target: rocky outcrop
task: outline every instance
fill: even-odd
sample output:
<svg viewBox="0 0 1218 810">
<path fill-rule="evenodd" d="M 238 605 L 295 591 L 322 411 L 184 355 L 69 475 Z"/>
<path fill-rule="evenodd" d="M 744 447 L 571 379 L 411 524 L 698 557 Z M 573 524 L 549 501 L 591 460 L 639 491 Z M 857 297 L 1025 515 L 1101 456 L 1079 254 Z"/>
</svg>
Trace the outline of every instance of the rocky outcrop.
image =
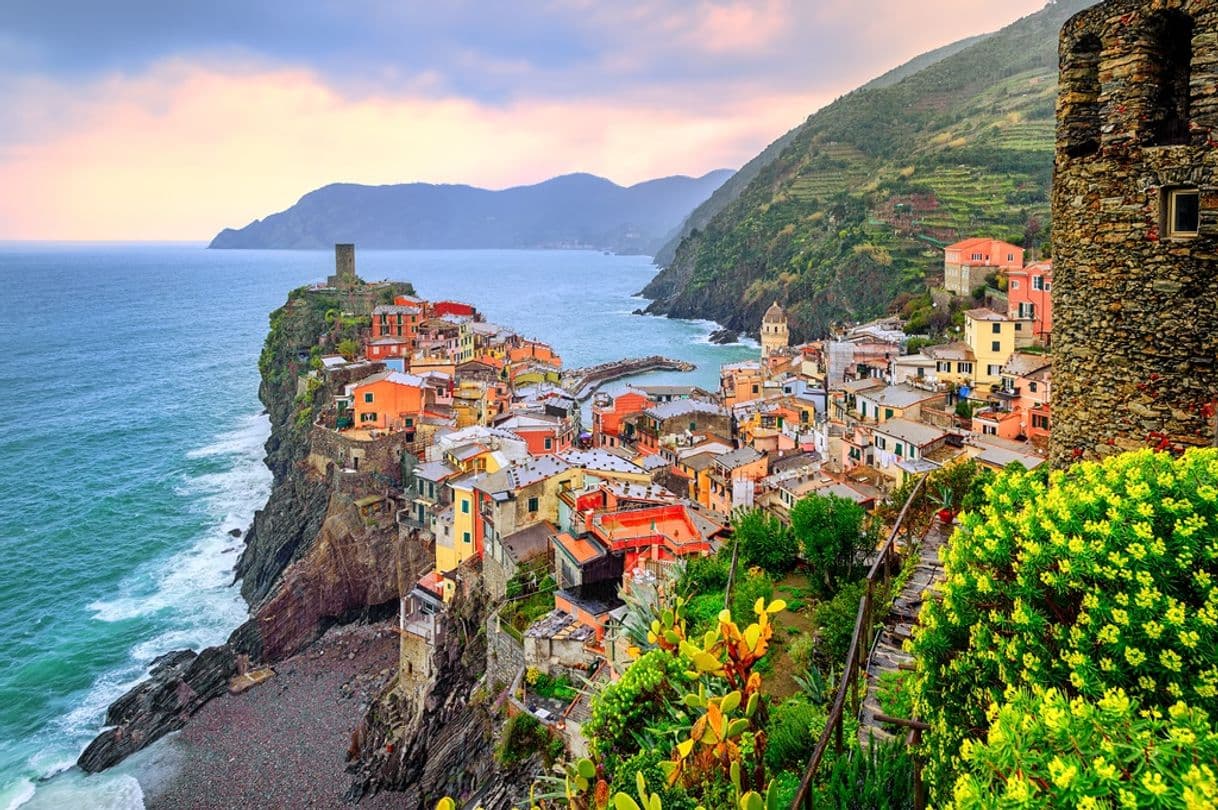
<svg viewBox="0 0 1218 810">
<path fill-rule="evenodd" d="M 432 655 L 433 677 L 423 685 L 415 687 L 399 676 L 372 706 L 352 738 L 349 769 L 355 776 L 347 798 L 356 801 L 368 794 L 384 790 L 400 791 L 402 808 L 430 808 L 443 796 L 460 797 L 465 805 L 500 810 L 521 806 L 538 767 L 531 761 L 506 771 L 498 768 L 493 757 L 495 720 L 491 711 L 489 692 L 482 683 L 486 667 L 486 597 L 476 576 L 464 578 L 464 586 L 446 612 L 443 631 Z"/>
<path fill-rule="evenodd" d="M 362 518 L 353 502 L 363 495 L 386 495 L 395 476 L 391 474 L 375 481 L 368 474 L 340 482 L 332 467 L 323 472 L 308 463 L 314 409 L 333 395 L 329 386 L 311 387 L 301 384 L 313 347 L 334 345 L 350 326 L 326 315 L 342 303 L 326 293 L 303 289 L 292 292 L 286 305 L 271 315 L 271 328 L 259 363 L 262 376 L 260 397 L 272 421 L 272 433 L 266 445 L 266 462 L 275 477 L 271 496 L 245 536 L 246 547 L 235 572 L 251 610 L 251 618 L 233 632 L 226 644 L 199 652 L 177 651 L 157 660 L 148 678 L 109 707 L 105 730 L 83 753 L 78 763 L 89 772 L 105 769 L 169 732 L 180 728 L 206 701 L 224 692 L 231 676 L 250 662 L 273 663 L 302 649 L 333 625 L 360 619 L 378 619 L 396 610 L 398 597 L 417 577 L 429 551 L 416 537 L 400 537 L 390 508 L 374 519 Z M 414 292 L 408 284 L 386 287 L 386 297 Z"/>
<path fill-rule="evenodd" d="M 110 706 L 106 718 L 107 729 L 88 746 L 78 760 L 79 766 L 88 773 L 98 772 L 109 767 L 168 733 L 182 728 L 191 715 L 210 699 L 224 692 L 230 678 L 238 672 L 238 659 L 228 645 L 204 649 L 201 653 L 178 651 L 163 656 L 155 662 L 148 678 Z"/>
</svg>

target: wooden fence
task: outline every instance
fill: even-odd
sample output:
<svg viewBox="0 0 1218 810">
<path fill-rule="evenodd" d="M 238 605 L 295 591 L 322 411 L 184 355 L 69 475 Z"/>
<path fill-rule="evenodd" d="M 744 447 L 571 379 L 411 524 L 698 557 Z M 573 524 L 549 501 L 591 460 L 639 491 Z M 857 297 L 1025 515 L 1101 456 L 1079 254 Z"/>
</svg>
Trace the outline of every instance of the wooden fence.
<svg viewBox="0 0 1218 810">
<path fill-rule="evenodd" d="M 880 550 L 866 577 L 866 590 L 860 600 L 845 666 L 825 727 L 810 758 L 794 801 L 790 810 L 813 810 L 813 783 L 831 743 L 838 755 L 844 750 L 843 730 L 849 704 L 851 716 L 859 715 L 860 703 L 858 684 L 860 674 L 865 674 L 869 656 L 875 637 L 874 607 L 877 594 L 885 588 L 901 569 L 901 559 L 896 547 L 896 542 L 912 504 L 917 500 L 926 479 L 923 475 L 914 487 L 902 508 L 888 538 Z M 917 743 L 924 725 L 913 721 L 902 721 L 911 728 L 909 743 Z M 916 810 L 921 810 L 923 804 L 919 780 L 915 774 Z"/>
</svg>

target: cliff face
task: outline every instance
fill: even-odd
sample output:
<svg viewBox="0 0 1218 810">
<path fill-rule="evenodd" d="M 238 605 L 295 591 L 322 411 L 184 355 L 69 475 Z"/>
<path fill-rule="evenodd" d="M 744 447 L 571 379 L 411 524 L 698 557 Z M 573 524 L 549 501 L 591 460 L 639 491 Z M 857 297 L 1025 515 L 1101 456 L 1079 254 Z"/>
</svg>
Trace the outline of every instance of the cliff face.
<svg viewBox="0 0 1218 810">
<path fill-rule="evenodd" d="M 538 765 L 531 760 L 506 771 L 496 765 L 494 755 L 496 721 L 491 711 L 489 691 L 476 689 L 486 670 L 486 639 L 484 631 L 487 603 L 476 571 L 471 570 L 446 613 L 442 631 L 431 658 L 432 676 L 424 681 L 411 682 L 401 674 L 370 708 L 363 722 L 352 736 L 349 769 L 355 775 L 347 798 L 356 801 L 364 795 L 384 790 L 400 792 L 402 808 L 431 808 L 443 796 L 461 797 L 463 804 L 499 810 L 522 806 Z"/>
<path fill-rule="evenodd" d="M 105 769 L 169 732 L 180 728 L 200 706 L 226 690 L 229 678 L 255 664 L 270 664 L 300 651 L 333 624 L 364 618 L 379 618 L 396 611 L 400 593 L 417 579 L 430 554 L 415 535 L 400 536 L 391 507 L 372 517 L 361 515 L 353 502 L 365 495 L 387 495 L 388 483 L 368 475 L 349 477 L 311 461 L 313 412 L 335 393 L 323 384 L 309 384 L 304 374 L 318 345 L 328 352 L 340 339 L 354 337 L 360 325 L 333 316 L 341 304 L 323 293 L 301 289 L 292 292 L 286 305 L 271 315 L 271 328 L 259 363 L 262 376 L 260 396 L 273 423 L 265 460 L 275 479 L 267 506 L 257 513 L 235 574 L 242 579 L 242 594 L 251 605 L 251 618 L 233 632 L 227 643 L 200 652 L 180 651 L 165 656 L 142 683 L 111 705 L 106 720 L 108 727 L 81 756 L 79 765 L 89 772 Z M 407 284 L 384 290 L 385 297 L 414 292 Z M 387 479 L 393 478 L 394 468 L 387 464 Z"/>
</svg>

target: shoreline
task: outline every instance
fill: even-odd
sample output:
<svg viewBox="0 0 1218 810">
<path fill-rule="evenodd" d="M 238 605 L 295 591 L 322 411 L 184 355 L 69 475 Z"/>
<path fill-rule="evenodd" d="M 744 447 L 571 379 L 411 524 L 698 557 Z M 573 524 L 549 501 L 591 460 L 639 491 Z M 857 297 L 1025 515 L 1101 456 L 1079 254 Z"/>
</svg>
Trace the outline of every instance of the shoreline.
<svg viewBox="0 0 1218 810">
<path fill-rule="evenodd" d="M 282 807 L 336 807 L 342 805 L 351 780 L 344 761 L 352 733 L 369 704 L 398 669 L 398 640 L 390 622 L 336 626 L 300 653 L 276 664 L 274 677 L 241 693 L 220 695 L 201 708 L 183 728 L 150 747 L 135 769 L 148 810 L 188 807 L 204 810 L 253 806 Z M 380 794 L 362 799 L 360 807 L 398 807 L 393 794 Z"/>
</svg>

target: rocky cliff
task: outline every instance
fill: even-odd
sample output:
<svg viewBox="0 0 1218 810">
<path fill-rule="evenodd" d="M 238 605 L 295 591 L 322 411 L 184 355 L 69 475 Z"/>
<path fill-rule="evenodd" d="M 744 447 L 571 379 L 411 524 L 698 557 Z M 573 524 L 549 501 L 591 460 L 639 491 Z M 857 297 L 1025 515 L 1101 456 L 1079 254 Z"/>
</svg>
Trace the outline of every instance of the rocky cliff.
<svg viewBox="0 0 1218 810">
<path fill-rule="evenodd" d="M 309 383 L 305 375 L 317 354 L 358 333 L 361 323 L 335 315 L 341 304 L 330 295 L 302 288 L 292 292 L 286 305 L 271 315 L 269 332 L 259 364 L 262 377 L 260 396 L 273 423 L 265 460 L 275 479 L 268 505 L 257 513 L 236 572 L 252 612 L 249 620 L 233 632 L 227 643 L 201 652 L 179 651 L 161 658 L 145 681 L 114 703 L 106 717 L 108 728 L 83 753 L 78 764 L 88 772 L 101 771 L 181 725 L 206 701 L 226 691 L 229 678 L 251 666 L 278 661 L 301 650 L 334 624 L 364 618 L 378 618 L 395 611 L 403 588 L 414 582 L 431 554 L 416 535 L 398 532 L 391 506 L 373 519 L 361 514 L 353 502 L 363 495 L 389 493 L 401 465 L 387 464 L 383 476 L 344 476 L 333 467 L 311 463 L 314 413 L 342 381 Z M 383 297 L 414 292 L 408 284 L 382 290 Z"/>
<path fill-rule="evenodd" d="M 431 659 L 431 678 L 412 681 L 400 673 L 373 705 L 352 738 L 349 756 L 354 779 L 347 798 L 354 801 L 370 793 L 389 789 L 401 793 L 401 807 L 430 808 L 443 796 L 461 797 L 463 806 L 500 810 L 521 806 L 539 766 L 533 759 L 506 771 L 497 766 L 494 755 L 496 721 L 492 712 L 490 689 L 480 683 L 486 671 L 486 596 L 476 571 L 471 569 L 448 610 Z"/>
</svg>

